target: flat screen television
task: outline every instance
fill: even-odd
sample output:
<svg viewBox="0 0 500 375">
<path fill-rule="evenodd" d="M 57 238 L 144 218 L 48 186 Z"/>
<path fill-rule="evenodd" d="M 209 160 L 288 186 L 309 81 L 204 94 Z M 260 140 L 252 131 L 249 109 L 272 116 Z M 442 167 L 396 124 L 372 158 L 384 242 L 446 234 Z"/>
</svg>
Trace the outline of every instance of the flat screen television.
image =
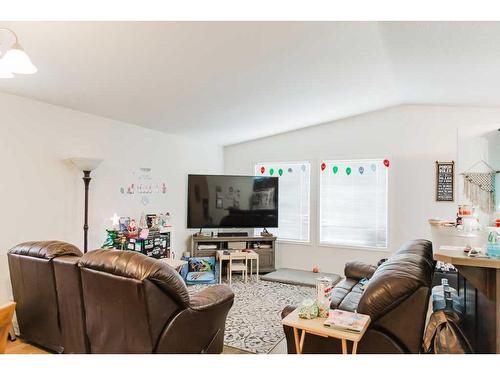
<svg viewBox="0 0 500 375">
<path fill-rule="evenodd" d="M 257 228 L 264 227 L 273 228 L 278 227 L 278 177 L 212 175 L 201 175 L 189 174 L 188 179 L 188 205 L 187 228 Z"/>
</svg>

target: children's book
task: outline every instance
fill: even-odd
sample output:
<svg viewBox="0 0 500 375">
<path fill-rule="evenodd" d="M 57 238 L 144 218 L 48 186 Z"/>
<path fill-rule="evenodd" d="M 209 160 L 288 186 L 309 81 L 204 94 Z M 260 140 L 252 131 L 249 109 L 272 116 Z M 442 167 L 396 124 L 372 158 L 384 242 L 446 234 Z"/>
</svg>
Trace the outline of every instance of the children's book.
<svg viewBox="0 0 500 375">
<path fill-rule="evenodd" d="M 331 310 L 329 312 L 328 318 L 325 320 L 324 325 L 332 328 L 346 331 L 357 332 L 361 332 L 369 320 L 369 316 L 355 312 L 351 312 L 337 309 Z"/>
</svg>

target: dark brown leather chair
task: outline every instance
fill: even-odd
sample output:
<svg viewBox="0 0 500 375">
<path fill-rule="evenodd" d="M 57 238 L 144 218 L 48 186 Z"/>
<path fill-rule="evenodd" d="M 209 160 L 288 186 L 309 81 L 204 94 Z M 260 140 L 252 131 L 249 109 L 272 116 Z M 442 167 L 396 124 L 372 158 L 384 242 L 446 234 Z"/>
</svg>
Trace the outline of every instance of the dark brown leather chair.
<svg viewBox="0 0 500 375">
<path fill-rule="evenodd" d="M 399 250 L 377 268 L 360 262 L 347 263 L 344 271 L 346 278 L 333 288 L 331 307 L 370 315 L 372 322 L 359 344 L 357 353 L 419 353 L 421 348 L 435 264 L 432 253 L 432 243 L 426 240 L 416 240 L 408 242 Z M 340 340 L 311 335 L 305 335 L 303 353 L 342 353 Z M 284 327 L 289 353 L 295 353 L 293 330 L 289 327 Z M 282 313 L 283 317 L 289 314 L 295 308 L 287 306 Z M 363 287 L 359 281 L 364 278 L 370 279 L 368 283 Z"/>
<path fill-rule="evenodd" d="M 222 353 L 226 316 L 233 303 L 234 295 L 227 286 L 220 285 L 209 287 L 190 297 L 184 281 L 177 272 L 166 264 L 134 252 L 114 250 L 97 250 L 86 253 L 80 260 L 83 293 L 86 315 L 86 326 L 91 353 Z"/>
<path fill-rule="evenodd" d="M 21 337 L 30 342 L 53 351 L 68 353 L 87 353 L 87 344 L 84 323 L 84 315 L 78 262 L 82 254 L 79 249 L 68 243 L 57 241 L 40 241 L 38 242 L 28 242 L 17 245 L 8 252 L 9 269 L 14 299 L 17 303 L 16 314 Z"/>
</svg>

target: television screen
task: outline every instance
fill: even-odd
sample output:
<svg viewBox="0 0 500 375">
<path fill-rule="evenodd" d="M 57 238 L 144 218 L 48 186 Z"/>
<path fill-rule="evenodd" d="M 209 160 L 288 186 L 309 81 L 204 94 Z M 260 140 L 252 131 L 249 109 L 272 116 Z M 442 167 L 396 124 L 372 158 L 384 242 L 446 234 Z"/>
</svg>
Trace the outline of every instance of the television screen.
<svg viewBox="0 0 500 375">
<path fill-rule="evenodd" d="M 187 228 L 245 228 L 278 227 L 278 177 L 237 176 L 214 175 L 188 175 L 188 211 Z"/>
</svg>

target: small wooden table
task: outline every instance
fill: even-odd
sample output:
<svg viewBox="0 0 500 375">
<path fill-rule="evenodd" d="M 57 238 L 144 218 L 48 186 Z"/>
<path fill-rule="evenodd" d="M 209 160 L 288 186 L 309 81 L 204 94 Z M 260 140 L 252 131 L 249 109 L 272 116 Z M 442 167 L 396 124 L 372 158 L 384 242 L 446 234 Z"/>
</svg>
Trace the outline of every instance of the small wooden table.
<svg viewBox="0 0 500 375">
<path fill-rule="evenodd" d="M 347 341 L 352 341 L 353 343 L 352 354 L 356 354 L 358 342 L 361 340 L 370 323 L 370 318 L 360 333 L 354 332 L 344 331 L 328 327 L 323 324 L 326 318 L 303 319 L 298 316 L 299 307 L 287 315 L 282 321 L 282 325 L 293 327 L 296 352 L 298 354 L 302 354 L 305 336 L 307 333 L 323 337 L 328 337 L 341 340 L 342 344 L 342 354 L 348 354 L 347 347 Z M 299 330 L 301 330 L 300 336 L 299 334 Z"/>
<path fill-rule="evenodd" d="M 252 250 L 248 250 L 247 252 L 239 251 L 234 251 L 229 250 L 231 254 L 233 260 L 238 258 L 238 254 L 244 260 L 246 256 L 250 261 L 250 277 L 253 272 L 253 260 L 256 260 L 256 274 L 257 282 L 259 279 L 259 254 Z M 224 261 L 230 261 L 230 254 L 224 254 L 224 250 L 217 250 L 216 253 L 216 258 L 219 262 L 219 283 L 222 283 L 222 266 Z"/>
<path fill-rule="evenodd" d="M 187 264 L 187 261 L 183 260 L 179 260 L 170 258 L 161 258 L 157 260 L 159 260 L 167 264 L 179 272 L 184 265 Z"/>
</svg>

